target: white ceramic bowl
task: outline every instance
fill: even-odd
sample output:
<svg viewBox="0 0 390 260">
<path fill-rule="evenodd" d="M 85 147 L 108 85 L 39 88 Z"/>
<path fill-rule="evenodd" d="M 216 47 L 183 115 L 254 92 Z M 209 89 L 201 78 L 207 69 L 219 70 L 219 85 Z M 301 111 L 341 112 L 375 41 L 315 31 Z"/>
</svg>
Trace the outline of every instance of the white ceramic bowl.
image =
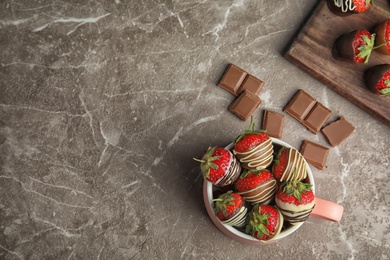
<svg viewBox="0 0 390 260">
<path fill-rule="evenodd" d="M 213 205 L 212 201 L 213 197 L 213 191 L 216 187 L 206 180 L 204 180 L 203 192 L 203 196 L 205 205 L 207 212 L 213 222 L 223 233 L 231 238 L 246 244 L 255 245 L 262 245 L 272 243 L 284 238 L 288 236 L 300 228 L 303 223 L 298 224 L 289 226 L 282 230 L 280 234 L 271 240 L 266 241 L 262 241 L 258 240 L 247 234 L 231 226 L 223 224 L 216 216 L 213 209 Z M 315 194 L 315 186 L 313 177 L 312 172 L 307 162 L 305 160 L 307 171 L 307 178 L 308 182 L 312 185 L 312 189 Z M 293 147 L 285 142 L 281 140 L 275 138 L 271 138 L 274 145 L 284 146 L 288 148 Z M 233 144 L 229 144 L 226 148 L 230 150 L 233 148 Z"/>
</svg>

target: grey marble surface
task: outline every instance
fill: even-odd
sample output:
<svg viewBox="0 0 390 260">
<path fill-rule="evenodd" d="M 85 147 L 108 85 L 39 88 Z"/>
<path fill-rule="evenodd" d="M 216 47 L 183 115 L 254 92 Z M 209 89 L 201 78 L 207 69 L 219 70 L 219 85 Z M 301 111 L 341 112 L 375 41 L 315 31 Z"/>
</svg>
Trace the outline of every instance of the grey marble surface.
<svg viewBox="0 0 390 260">
<path fill-rule="evenodd" d="M 3 0 L 0 6 L 0 259 L 265 259 L 269 258 L 302 259 L 390 259 L 390 193 L 389 174 L 390 152 L 390 128 L 349 102 L 284 59 L 282 53 L 317 1 L 220 0 L 184 1 L 137 1 L 113 0 L 89 1 Z M 243 122 L 226 109 L 235 97 L 215 85 L 228 63 L 234 63 L 264 81 L 265 85 L 259 97 L 264 101 L 254 115 L 255 123 L 260 126 L 262 111 L 268 109 L 283 113 L 282 109 L 297 89 L 302 88 L 333 111 L 332 120 L 343 114 L 357 129 L 343 144 L 330 150 L 326 168 L 321 171 L 313 167 L 318 197 L 340 203 L 346 208 L 340 223 L 311 218 L 296 232 L 282 241 L 266 246 L 250 246 L 234 241 L 218 230 L 207 215 L 202 198 L 202 180 L 197 163 L 191 158 L 200 156 L 209 145 L 226 146 L 248 126 L 249 122 Z M 285 113 L 286 118 L 283 140 L 298 148 L 305 139 L 329 146 L 323 136 L 313 134 Z"/>
</svg>

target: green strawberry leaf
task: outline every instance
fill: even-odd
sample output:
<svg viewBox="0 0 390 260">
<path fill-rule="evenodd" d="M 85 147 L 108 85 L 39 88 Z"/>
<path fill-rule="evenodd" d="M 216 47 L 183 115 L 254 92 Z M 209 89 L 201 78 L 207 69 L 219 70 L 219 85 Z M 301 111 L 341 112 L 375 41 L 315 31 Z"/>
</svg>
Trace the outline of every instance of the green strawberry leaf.
<svg viewBox="0 0 390 260">
<path fill-rule="evenodd" d="M 360 58 L 365 59 L 363 64 L 367 64 L 369 60 L 371 53 L 374 48 L 375 38 L 375 34 L 372 34 L 371 36 L 371 40 L 367 35 L 361 35 L 361 37 L 365 43 L 365 45 L 362 45 L 358 47 L 359 53 L 357 56 Z"/>
<path fill-rule="evenodd" d="M 215 170 L 217 170 L 218 169 L 218 165 L 214 163 L 210 162 L 209 165 L 209 167 Z"/>
<path fill-rule="evenodd" d="M 253 114 L 252 116 L 251 114 L 251 119 L 249 128 L 248 129 L 244 131 L 244 133 L 240 135 L 235 139 L 234 143 L 240 142 L 238 141 L 240 140 L 245 136 L 249 134 L 266 132 L 267 131 L 262 129 L 256 130 L 254 130 Z"/>
<path fill-rule="evenodd" d="M 301 192 L 298 190 L 294 190 L 293 194 L 296 199 L 298 199 L 298 201 L 301 201 L 302 199 Z"/>
<path fill-rule="evenodd" d="M 390 88 L 384 88 L 380 90 L 379 89 L 379 93 L 384 96 L 390 96 Z"/>
<path fill-rule="evenodd" d="M 383 82 L 387 85 L 385 86 L 389 86 L 390 88 L 390 80 L 386 80 Z"/>
</svg>

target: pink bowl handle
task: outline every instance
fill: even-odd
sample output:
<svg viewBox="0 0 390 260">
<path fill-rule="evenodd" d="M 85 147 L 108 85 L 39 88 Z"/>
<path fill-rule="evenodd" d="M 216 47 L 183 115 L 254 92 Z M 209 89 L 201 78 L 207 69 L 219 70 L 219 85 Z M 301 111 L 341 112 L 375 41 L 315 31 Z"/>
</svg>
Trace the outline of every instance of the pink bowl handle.
<svg viewBox="0 0 390 260">
<path fill-rule="evenodd" d="M 315 206 L 310 216 L 338 222 L 339 221 L 341 220 L 343 213 L 344 209 L 343 206 L 334 202 L 329 201 L 321 199 L 316 197 L 315 200 Z"/>
</svg>

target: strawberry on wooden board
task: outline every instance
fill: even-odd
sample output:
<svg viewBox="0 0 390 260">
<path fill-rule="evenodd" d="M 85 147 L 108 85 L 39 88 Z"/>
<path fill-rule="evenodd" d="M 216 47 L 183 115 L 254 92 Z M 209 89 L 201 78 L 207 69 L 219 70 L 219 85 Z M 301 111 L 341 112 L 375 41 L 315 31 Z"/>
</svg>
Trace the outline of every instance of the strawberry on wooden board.
<svg viewBox="0 0 390 260">
<path fill-rule="evenodd" d="M 246 217 L 247 209 L 245 206 L 245 203 L 241 195 L 232 191 L 229 191 L 219 196 L 217 199 L 212 199 L 215 204 L 214 210 L 216 215 L 222 222 L 222 223 L 227 224 L 233 226 L 240 227 L 244 226 Z"/>
<path fill-rule="evenodd" d="M 262 205 L 269 204 L 273 199 L 275 194 L 276 186 L 276 180 L 273 175 L 269 170 L 263 169 L 265 170 L 254 170 L 244 171 L 239 178 L 235 181 L 235 188 L 240 195 L 247 201 L 253 204 L 258 204 Z"/>
<path fill-rule="evenodd" d="M 376 35 L 376 45 L 378 45 L 378 51 L 379 51 L 384 54 L 389 55 L 390 55 L 390 19 L 388 19 L 379 24 L 375 29 L 374 32 Z"/>
<path fill-rule="evenodd" d="M 383 65 L 378 65 L 374 66 L 367 70 L 364 74 L 364 78 L 366 86 L 374 93 L 381 96 L 386 96 L 384 97 L 390 96 L 390 65 L 388 64 L 381 64 Z"/>
<path fill-rule="evenodd" d="M 354 0 L 352 1 L 355 7 L 355 10 L 360 13 L 363 12 L 367 11 L 370 7 L 373 2 L 373 0 Z"/>
<path fill-rule="evenodd" d="M 254 128 L 253 117 L 251 117 L 250 125 L 248 130 L 244 131 L 244 133 L 236 138 L 234 143 L 234 147 L 233 152 L 237 157 L 241 163 L 242 167 L 249 170 L 259 170 L 267 168 L 272 162 L 273 156 L 273 148 L 272 139 L 267 135 L 266 131 L 260 129 L 255 131 Z"/>
<path fill-rule="evenodd" d="M 307 176 L 306 162 L 305 162 L 304 158 L 300 152 L 294 148 L 288 148 L 283 146 L 279 151 L 275 158 L 274 163 L 272 168 L 272 172 L 274 176 L 277 180 L 281 182 L 295 179 L 298 180 L 304 180 Z"/>
<path fill-rule="evenodd" d="M 260 240 L 270 240 L 276 237 L 280 232 L 282 228 L 283 224 L 283 217 L 278 208 L 270 205 L 255 205 L 252 209 L 248 214 L 246 229 L 245 231 L 252 236 Z"/>
<path fill-rule="evenodd" d="M 192 158 L 201 163 L 200 167 L 204 178 L 214 184 L 214 185 L 222 187 L 233 183 L 239 176 L 241 172 L 241 167 L 239 163 L 233 154 L 228 150 L 224 148 L 216 147 L 209 147 L 205 154 L 203 155 L 202 159 Z"/>
<path fill-rule="evenodd" d="M 314 194 L 311 188 L 313 186 L 310 184 L 301 182 L 301 181 L 294 180 L 290 181 L 282 182 L 278 191 L 276 195 L 275 201 L 277 206 L 280 210 L 284 217 L 284 219 L 294 225 L 295 224 L 305 221 L 309 216 L 315 205 L 315 199 Z"/>
<path fill-rule="evenodd" d="M 337 59 L 357 63 L 362 63 L 367 64 L 371 55 L 372 51 L 378 47 L 374 47 L 375 39 L 375 35 L 366 30 L 356 30 L 342 35 L 334 41 L 333 50 L 333 56 Z"/>
<path fill-rule="evenodd" d="M 373 0 L 327 0 L 328 6 L 331 11 L 335 14 L 340 16 L 344 16 L 349 15 L 355 13 L 360 13 L 365 12 L 370 8 L 373 3 Z"/>
</svg>

